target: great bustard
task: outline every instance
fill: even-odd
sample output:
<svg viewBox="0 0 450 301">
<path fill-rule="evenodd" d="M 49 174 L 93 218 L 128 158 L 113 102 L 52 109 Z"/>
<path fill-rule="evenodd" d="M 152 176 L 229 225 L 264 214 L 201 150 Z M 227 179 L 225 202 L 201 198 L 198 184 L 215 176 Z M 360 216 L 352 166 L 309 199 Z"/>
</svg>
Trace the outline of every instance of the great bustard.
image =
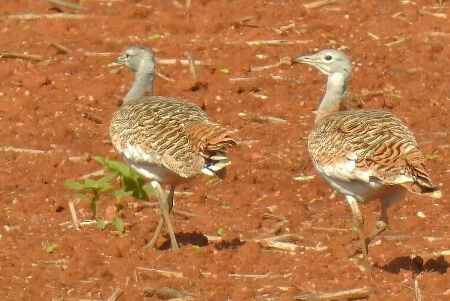
<svg viewBox="0 0 450 301">
<path fill-rule="evenodd" d="M 310 65 L 316 68 L 328 77 L 326 91 L 318 109 L 314 127 L 309 136 L 308 143 L 308 150 L 315 168 L 330 185 L 345 196 L 351 208 L 357 227 L 363 255 L 366 263 L 367 272 L 370 273 L 370 266 L 368 258 L 368 244 L 388 227 L 387 209 L 405 196 L 407 191 L 434 198 L 441 198 L 441 191 L 434 187 L 425 169 L 425 160 L 412 133 L 402 121 L 389 112 L 378 110 L 361 110 L 339 111 L 340 102 L 342 97 L 347 91 L 347 83 L 351 73 L 351 63 L 347 55 L 340 51 L 332 49 L 327 49 L 312 55 L 299 56 L 293 61 Z M 381 214 L 374 230 L 366 238 L 363 231 L 363 217 L 358 207 L 357 201 L 363 202 L 378 198 L 381 204 Z"/>
<path fill-rule="evenodd" d="M 173 197 L 175 186 L 186 181 L 202 173 L 211 176 L 215 174 L 222 178 L 225 176 L 225 167 L 231 163 L 224 153 L 224 148 L 237 145 L 231 136 L 231 132 L 218 124 L 209 121 L 208 117 L 202 109 L 196 105 L 183 100 L 170 97 L 158 96 L 143 96 L 147 90 L 152 95 L 155 70 L 155 60 L 151 50 L 143 47 L 129 47 L 115 62 L 126 66 L 135 73 L 135 81 L 123 100 L 123 104 L 113 116 L 110 126 L 110 134 L 113 145 L 127 163 L 142 176 L 150 181 L 156 192 L 160 206 L 161 216 L 154 236 L 146 246 L 154 247 L 165 222 L 170 237 L 172 250 L 179 249 L 173 230 L 169 214 L 173 205 Z M 161 184 L 170 184 L 170 192 L 168 196 L 163 192 Z"/>
</svg>

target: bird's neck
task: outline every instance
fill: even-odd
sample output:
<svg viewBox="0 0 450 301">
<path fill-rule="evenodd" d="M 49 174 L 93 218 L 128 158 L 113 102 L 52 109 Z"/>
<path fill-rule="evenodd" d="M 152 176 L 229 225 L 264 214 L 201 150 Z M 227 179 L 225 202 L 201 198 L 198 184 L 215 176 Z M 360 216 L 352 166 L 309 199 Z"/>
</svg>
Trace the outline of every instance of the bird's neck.
<svg viewBox="0 0 450 301">
<path fill-rule="evenodd" d="M 322 118 L 329 115 L 339 111 L 342 97 L 347 91 L 347 87 L 348 75 L 341 73 L 335 73 L 328 76 L 326 91 L 317 111 L 316 114 L 315 122 L 319 121 Z"/>
<path fill-rule="evenodd" d="M 124 98 L 123 103 L 126 103 L 133 100 L 139 99 L 143 96 L 145 92 L 148 92 L 151 96 L 153 93 L 154 70 L 149 71 L 147 70 L 142 71 L 138 70 L 135 74 L 135 78 L 134 82 L 132 86 Z"/>
</svg>

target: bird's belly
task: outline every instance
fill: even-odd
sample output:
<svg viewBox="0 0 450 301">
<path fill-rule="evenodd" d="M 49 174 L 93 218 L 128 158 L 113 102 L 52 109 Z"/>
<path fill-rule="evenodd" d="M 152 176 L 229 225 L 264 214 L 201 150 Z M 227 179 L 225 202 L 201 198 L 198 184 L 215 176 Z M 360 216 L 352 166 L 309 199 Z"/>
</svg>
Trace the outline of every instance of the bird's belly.
<svg viewBox="0 0 450 301">
<path fill-rule="evenodd" d="M 378 188 L 372 186 L 368 183 L 357 180 L 344 181 L 329 176 L 323 173 L 320 173 L 323 178 L 335 189 L 339 192 L 345 195 L 348 195 L 353 197 L 360 202 L 364 202 L 371 193 Z"/>
<path fill-rule="evenodd" d="M 146 152 L 141 149 L 142 148 L 129 146 L 124 149 L 118 150 L 128 165 L 129 165 L 140 175 L 145 178 L 149 180 L 155 180 L 160 183 L 175 185 L 188 181 L 188 178 L 183 177 L 178 174 L 170 169 L 163 165 L 161 157 L 150 152 Z"/>
<path fill-rule="evenodd" d="M 149 180 L 155 180 L 160 183 L 175 185 L 188 181 L 189 179 L 180 176 L 174 172 L 163 166 L 160 166 L 156 164 L 147 163 L 143 163 L 133 162 L 125 159 L 128 164 L 140 175 L 145 178 Z"/>
<path fill-rule="evenodd" d="M 342 194 L 351 196 L 363 203 L 367 196 L 372 190 L 377 188 L 375 183 L 370 183 L 370 174 L 365 172 L 356 172 L 354 164 L 349 164 L 353 162 L 348 160 L 348 164 L 344 164 L 322 165 L 313 160 L 314 166 L 319 173 L 332 187 Z"/>
<path fill-rule="evenodd" d="M 360 180 L 352 180 L 346 181 L 334 178 L 322 173 L 319 174 L 334 188 L 339 192 L 346 196 L 351 196 L 360 202 L 364 203 L 373 200 L 379 200 L 387 203 L 389 207 L 392 206 L 405 197 L 407 191 L 406 188 L 401 185 L 394 184 L 392 185 L 384 184 L 374 179 L 367 182 Z"/>
</svg>

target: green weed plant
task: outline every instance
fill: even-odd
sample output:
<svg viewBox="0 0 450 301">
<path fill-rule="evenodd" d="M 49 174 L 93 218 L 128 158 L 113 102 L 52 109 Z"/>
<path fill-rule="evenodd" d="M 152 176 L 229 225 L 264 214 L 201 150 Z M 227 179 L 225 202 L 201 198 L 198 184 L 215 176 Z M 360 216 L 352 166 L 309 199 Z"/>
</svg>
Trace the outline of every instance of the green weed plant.
<svg viewBox="0 0 450 301">
<path fill-rule="evenodd" d="M 97 179 L 86 178 L 83 182 L 69 181 L 65 181 L 64 185 L 69 188 L 81 192 L 76 194 L 75 197 L 82 200 L 90 201 L 92 214 L 97 223 L 99 229 L 105 229 L 108 223 L 99 216 L 99 205 L 101 200 L 106 199 L 112 199 L 111 195 L 115 201 L 115 216 L 112 222 L 118 232 L 124 233 L 124 221 L 120 216 L 120 212 L 123 208 L 122 201 L 124 197 L 129 196 L 146 201 L 148 201 L 150 195 L 154 194 L 153 188 L 149 185 L 145 183 L 144 179 L 125 163 L 111 160 L 107 160 L 99 156 L 97 156 L 93 159 L 106 168 L 109 172 Z M 120 178 L 120 189 L 116 188 L 111 181 L 118 177 Z"/>
</svg>

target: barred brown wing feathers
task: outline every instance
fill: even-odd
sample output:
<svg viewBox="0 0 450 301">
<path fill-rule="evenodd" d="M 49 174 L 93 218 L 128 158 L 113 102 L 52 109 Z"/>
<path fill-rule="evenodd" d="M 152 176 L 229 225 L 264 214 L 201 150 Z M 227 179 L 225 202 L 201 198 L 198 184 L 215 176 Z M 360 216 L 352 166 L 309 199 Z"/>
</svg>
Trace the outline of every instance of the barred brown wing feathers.
<svg viewBox="0 0 450 301">
<path fill-rule="evenodd" d="M 406 162 L 408 166 L 411 171 L 412 175 L 416 180 L 418 184 L 424 188 L 433 188 L 431 180 L 425 169 L 425 158 L 418 148 L 413 148 L 407 152 L 406 157 Z"/>
<path fill-rule="evenodd" d="M 211 122 L 203 121 L 197 121 L 186 124 L 185 130 L 188 134 L 190 140 L 190 144 L 195 153 L 199 153 L 203 152 L 207 150 L 220 150 L 226 147 L 236 145 L 236 143 L 230 136 L 231 132 L 219 125 Z"/>
<path fill-rule="evenodd" d="M 122 106 L 114 116 L 111 125 L 111 135 L 113 143 L 120 152 L 128 146 L 137 147 L 145 153 L 151 155 L 158 165 L 164 166 L 183 177 L 188 178 L 199 174 L 212 152 L 222 150 L 229 146 L 233 146 L 237 144 L 230 136 L 231 132 L 219 125 L 209 121 L 206 113 L 197 106 L 185 101 L 166 97 L 149 96 L 143 100 L 133 101 Z M 138 152 L 131 152 L 134 156 L 130 159 L 138 163 L 146 163 L 147 157 L 142 155 Z"/>
<path fill-rule="evenodd" d="M 189 138 L 188 134 L 185 129 L 185 124 L 191 122 L 199 120 L 207 120 L 207 115 L 198 107 L 185 101 L 172 98 L 164 97 L 151 96 L 144 99 L 140 99 L 123 105 L 113 117 L 110 130 L 113 143 L 118 150 L 122 152 L 127 146 L 138 147 L 144 152 L 150 155 L 155 159 L 160 159 L 158 165 L 166 167 L 183 177 L 190 177 L 199 173 L 204 162 L 201 158 L 197 158 L 196 154 L 190 149 Z M 139 157 L 139 152 L 132 158 L 128 158 L 139 163 L 146 163 L 146 156 Z"/>
<path fill-rule="evenodd" d="M 308 149 L 315 167 L 327 182 L 346 197 L 355 220 L 366 270 L 371 275 L 371 265 L 368 255 L 368 244 L 388 227 L 388 208 L 404 197 L 407 190 L 425 196 L 441 198 L 441 191 L 437 188 L 433 187 L 424 167 L 424 158 L 412 133 L 403 122 L 389 112 L 373 110 L 355 110 L 339 112 L 342 96 L 346 93 L 348 81 L 352 70 L 352 64 L 347 55 L 339 50 L 331 49 L 325 49 L 315 54 L 299 56 L 293 61 L 313 66 L 327 76 L 326 90 L 317 111 L 314 128 L 309 136 Z M 381 204 L 381 213 L 374 229 L 367 237 L 364 233 L 364 217 L 358 206 L 358 201 L 364 202 L 373 199 L 378 199 Z"/>
<path fill-rule="evenodd" d="M 198 106 L 180 99 L 162 96 L 152 96 L 142 97 L 147 92 L 153 95 L 153 85 L 156 61 L 151 50 L 147 48 L 133 45 L 117 58 L 116 62 L 126 66 L 135 73 L 135 81 L 123 100 L 122 106 L 113 116 L 110 126 L 110 134 L 113 145 L 129 165 L 142 176 L 150 181 L 158 197 L 161 215 L 156 231 L 147 246 L 154 248 L 164 224 L 166 224 L 173 250 L 179 249 L 171 223 L 169 214 L 172 208 L 175 186 L 201 173 L 209 175 L 217 174 L 221 176 L 225 175 L 225 167 L 232 162 L 220 151 L 227 146 L 235 145 L 228 132 L 216 124 L 210 123 L 205 112 Z M 163 190 L 161 184 L 169 184 L 171 187 L 168 197 Z M 197 124 L 202 126 L 193 126 Z"/>
<path fill-rule="evenodd" d="M 357 110 L 338 112 L 323 118 L 317 123 L 310 136 L 309 147 L 313 159 L 324 165 L 346 160 L 349 154 L 355 153 L 355 163 L 357 169 L 366 169 L 371 170 L 372 176 L 377 178 L 385 184 L 396 184 L 399 175 L 411 178 L 411 182 L 418 178 L 418 182 L 431 183 L 424 167 L 424 159 L 418 148 L 417 143 L 413 135 L 403 122 L 391 113 L 382 111 Z"/>
</svg>

